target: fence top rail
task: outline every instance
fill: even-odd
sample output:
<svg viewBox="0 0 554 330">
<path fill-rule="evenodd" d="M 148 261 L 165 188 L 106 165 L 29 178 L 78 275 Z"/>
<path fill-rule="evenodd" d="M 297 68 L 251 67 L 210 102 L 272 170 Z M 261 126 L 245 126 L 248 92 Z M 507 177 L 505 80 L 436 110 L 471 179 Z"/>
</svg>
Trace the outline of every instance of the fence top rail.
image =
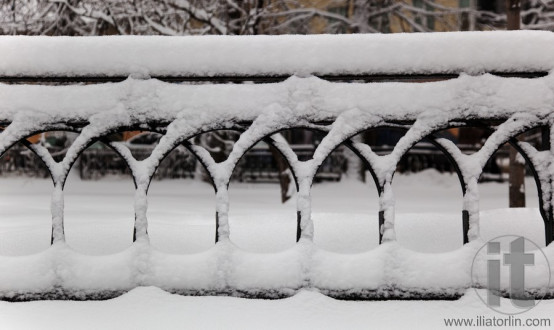
<svg viewBox="0 0 554 330">
<path fill-rule="evenodd" d="M 321 79 L 332 82 L 428 82 L 448 80 L 458 78 L 459 74 L 450 73 L 452 74 L 380 74 L 332 75 L 323 75 L 315 76 Z M 82 83 L 89 84 L 113 82 L 121 82 L 129 78 L 128 76 L 50 76 L 46 77 L 26 76 L 0 76 L 0 83 L 17 84 L 68 85 Z M 152 76 L 149 78 L 171 83 L 200 83 L 213 84 L 236 83 L 275 83 L 284 81 L 290 77 L 289 75 L 256 76 L 250 75 L 236 75 L 234 76 Z M 537 78 L 546 76 L 549 72 L 540 72 L 489 72 L 489 74 L 500 77 Z"/>
<path fill-rule="evenodd" d="M 259 36 L 198 36 L 176 37 L 146 36 L 70 37 L 0 36 L 0 74 L 1 80 L 51 77 L 61 79 L 74 77 L 100 80 L 110 78 L 117 80 L 126 77 L 158 77 L 170 80 L 181 77 L 184 81 L 196 77 L 207 80 L 219 77 L 242 77 L 246 80 L 286 77 L 293 75 L 305 76 L 312 75 L 341 79 L 345 77 L 379 77 L 398 76 L 455 75 L 463 72 L 473 74 L 486 72 L 527 74 L 554 70 L 554 33 L 543 31 L 493 31 L 487 32 L 472 32 L 405 34 L 305 35 Z"/>
</svg>

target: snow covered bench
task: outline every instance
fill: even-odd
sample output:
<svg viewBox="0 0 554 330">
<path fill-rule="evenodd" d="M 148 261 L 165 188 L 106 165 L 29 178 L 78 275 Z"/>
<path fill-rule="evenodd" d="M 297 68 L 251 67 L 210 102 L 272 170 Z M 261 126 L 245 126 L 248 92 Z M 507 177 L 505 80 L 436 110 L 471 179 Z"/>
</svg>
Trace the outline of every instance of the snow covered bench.
<svg viewBox="0 0 554 330">
<path fill-rule="evenodd" d="M 207 37 L 108 37 L 96 38 L 0 37 L 0 78 L 0 114 L 0 155 L 27 137 L 44 131 L 67 130 L 79 133 L 63 159 L 57 163 L 43 146 L 27 144 L 49 168 L 54 184 L 52 199 L 52 248 L 37 255 L 0 258 L 0 296 L 7 299 L 26 299 L 34 297 L 64 297 L 83 298 L 108 297 L 141 285 L 151 285 L 186 294 L 225 294 L 273 297 L 285 296 L 302 287 L 314 288 L 334 296 L 349 297 L 401 296 L 405 297 L 456 296 L 472 284 L 470 270 L 475 252 L 483 243 L 479 237 L 479 198 L 477 181 L 488 159 L 503 144 L 510 141 L 531 165 L 536 178 L 547 244 L 553 241 L 552 193 L 554 152 L 549 148 L 542 152 L 514 137 L 535 127 L 549 134 L 553 122 L 554 76 L 548 73 L 554 68 L 554 34 L 547 32 L 495 32 L 398 35 Z M 149 157 L 138 162 L 123 144 L 107 141 L 129 165 L 135 185 L 135 243 L 127 250 L 111 256 L 86 256 L 73 251 L 64 242 L 64 185 L 73 163 L 87 147 L 113 133 L 130 130 L 154 131 L 164 135 Z M 215 245 L 210 251 L 188 255 L 170 255 L 154 250 L 148 242 L 147 195 L 149 184 L 161 160 L 179 145 L 204 132 L 229 128 L 242 132 L 227 160 L 217 163 L 203 147 L 187 145 L 211 175 L 217 197 Z M 408 250 L 395 242 L 394 207 L 391 185 L 397 163 L 410 148 L 427 136 L 456 166 L 463 192 L 463 248 L 445 254 L 423 254 Z M 260 140 L 266 140 L 279 150 L 291 167 L 297 188 L 298 242 L 294 248 L 276 254 L 256 254 L 239 250 L 230 240 L 228 185 L 234 168 L 243 155 Z M 362 254 L 344 255 L 324 251 L 313 244 L 313 223 L 310 216 L 310 188 L 318 168 L 340 144 L 349 147 L 367 163 L 379 192 L 380 247 Z M 467 156 L 452 142 L 432 136 L 441 129 L 485 124 L 496 129 L 479 151 Z M 313 129 L 327 133 L 310 160 L 300 161 L 279 132 L 291 128 Z M 350 139 L 368 129 L 393 126 L 407 129 L 390 154 L 379 156 L 367 145 Z M 544 289 L 548 279 L 536 278 L 536 289 Z M 554 251 L 550 245 L 545 252 L 553 262 Z"/>
</svg>

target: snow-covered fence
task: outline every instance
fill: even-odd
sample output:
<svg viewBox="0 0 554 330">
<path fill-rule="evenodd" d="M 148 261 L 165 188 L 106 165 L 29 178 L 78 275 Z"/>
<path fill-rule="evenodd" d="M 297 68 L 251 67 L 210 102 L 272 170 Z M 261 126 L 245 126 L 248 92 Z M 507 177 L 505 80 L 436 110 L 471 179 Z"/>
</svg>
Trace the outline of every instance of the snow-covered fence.
<svg viewBox="0 0 554 330">
<path fill-rule="evenodd" d="M 0 257 L 0 295 L 7 298 L 54 294 L 73 297 L 109 295 L 140 285 L 153 285 L 184 293 L 222 293 L 273 296 L 282 296 L 302 287 L 312 287 L 337 296 L 394 296 L 453 295 L 471 285 L 470 266 L 479 244 L 479 194 L 477 182 L 489 157 L 504 143 L 512 143 L 530 164 L 537 183 L 547 245 L 553 238 L 552 196 L 554 177 L 554 149 L 540 151 L 514 137 L 533 128 L 542 128 L 548 141 L 553 123 L 554 75 L 548 73 L 554 66 L 554 35 L 544 32 L 518 32 L 514 33 L 472 33 L 407 36 L 221 37 L 191 38 L 0 38 L 4 61 L 0 62 L 0 79 L 12 83 L 0 85 L 0 155 L 18 142 L 24 142 L 47 166 L 53 179 L 52 212 L 52 248 L 38 255 L 19 257 Z M 135 184 L 135 242 L 132 248 L 113 256 L 81 256 L 64 244 L 64 186 L 70 170 L 80 154 L 96 141 L 104 141 L 127 162 Z M 395 244 L 394 201 L 391 185 L 397 164 L 410 148 L 426 137 L 455 164 L 463 192 L 462 233 L 465 247 L 451 253 L 422 255 Z M 277 254 L 251 254 L 236 248 L 230 240 L 228 185 L 236 164 L 251 147 L 263 140 L 274 146 L 288 162 L 295 179 L 298 217 L 297 247 Z M 151 248 L 148 241 L 147 195 L 150 182 L 162 160 L 179 145 L 185 145 L 202 163 L 213 180 L 217 202 L 215 248 L 197 255 L 167 255 Z M 318 168 L 340 144 L 350 148 L 367 164 L 379 192 L 380 248 L 357 255 L 337 255 L 314 247 L 310 189 Z M 482 125 L 495 129 L 480 150 L 466 155 L 451 141 L 433 136 L 442 129 Z M 225 162 L 216 163 L 207 150 L 188 141 L 205 132 L 224 129 L 242 132 Z M 148 157 L 138 162 L 124 144 L 105 140 L 111 134 L 130 130 L 153 131 L 164 135 Z M 368 145 L 351 139 L 363 131 L 383 127 L 405 128 L 406 132 L 389 155 L 378 156 Z M 295 128 L 314 130 L 326 133 L 311 159 L 302 162 L 278 132 Z M 45 131 L 71 131 L 79 133 L 61 161 L 56 161 L 42 145 L 25 143 L 27 137 Z M 422 83 L 390 82 L 366 83 L 356 81 L 417 80 Z M 271 82 L 263 84 L 224 84 L 220 82 L 254 81 Z M 539 279 L 534 283 L 541 288 L 545 279 Z M 414 54 L 427 60 L 414 61 Z"/>
</svg>

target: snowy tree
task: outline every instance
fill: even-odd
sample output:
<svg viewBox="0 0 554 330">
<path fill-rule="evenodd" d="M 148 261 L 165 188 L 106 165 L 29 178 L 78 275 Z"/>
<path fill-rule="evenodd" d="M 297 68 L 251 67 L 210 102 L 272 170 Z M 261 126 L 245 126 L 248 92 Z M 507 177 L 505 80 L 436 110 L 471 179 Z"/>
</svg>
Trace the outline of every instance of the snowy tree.
<svg viewBox="0 0 554 330">
<path fill-rule="evenodd" d="M 287 6 L 284 0 L 267 2 L 260 0 L 234 1 L 230 0 L 122 0 L 109 0 L 105 1 L 93 0 L 78 1 L 74 0 L 15 0 L 2 2 L 1 13 L 2 20 L 0 24 L 3 34 L 88 35 L 126 34 L 196 35 L 211 34 L 258 34 L 261 26 L 272 20 L 278 20 L 269 14 Z"/>
<path fill-rule="evenodd" d="M 430 0 L 343 0 L 324 2 L 308 0 L 108 0 L 5 0 L 0 3 L 0 34 L 56 35 L 158 34 L 167 35 L 242 34 L 325 33 L 418 32 L 432 31 L 485 30 L 504 28 L 506 17 L 498 1 L 483 1 L 469 0 L 461 3 L 466 5 L 449 7 Z M 532 29 L 554 29 L 554 0 L 523 0 L 522 14 L 523 28 Z"/>
</svg>

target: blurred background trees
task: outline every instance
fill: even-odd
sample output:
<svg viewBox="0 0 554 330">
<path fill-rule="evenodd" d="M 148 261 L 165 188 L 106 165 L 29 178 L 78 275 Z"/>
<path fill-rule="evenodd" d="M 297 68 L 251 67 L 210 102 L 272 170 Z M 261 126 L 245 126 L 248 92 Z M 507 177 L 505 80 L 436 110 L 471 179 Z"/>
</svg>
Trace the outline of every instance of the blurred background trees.
<svg viewBox="0 0 554 330">
<path fill-rule="evenodd" d="M 199 35 L 214 34 L 225 35 L 270 34 L 351 33 L 377 33 L 479 30 L 504 29 L 506 24 L 505 0 L 105 0 L 0 0 L 0 34 L 50 35 L 63 35 L 76 36 L 125 34 L 138 35 Z M 524 0 L 521 5 L 522 29 L 554 29 L 554 0 Z"/>
</svg>

